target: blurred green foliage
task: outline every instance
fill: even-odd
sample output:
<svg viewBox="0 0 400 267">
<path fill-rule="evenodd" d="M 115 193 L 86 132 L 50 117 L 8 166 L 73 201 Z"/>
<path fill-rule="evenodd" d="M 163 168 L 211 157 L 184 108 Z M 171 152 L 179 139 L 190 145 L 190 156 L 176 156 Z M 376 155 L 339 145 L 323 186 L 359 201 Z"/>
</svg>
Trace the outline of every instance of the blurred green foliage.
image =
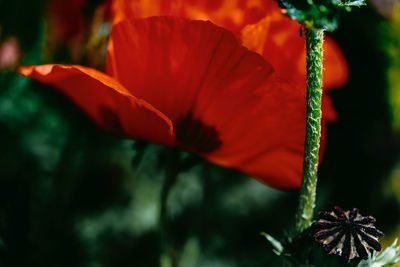
<svg viewBox="0 0 400 267">
<path fill-rule="evenodd" d="M 159 200 L 168 149 L 146 143 L 119 139 L 102 131 L 70 101 L 53 89 L 19 76 L 11 71 L 0 74 L 0 266 L 80 267 L 157 266 L 159 247 L 158 222 Z M 330 209 L 334 204 L 347 208 L 358 207 L 363 214 L 373 214 L 377 219 L 377 227 L 389 235 L 396 232 L 400 221 L 400 191 L 384 191 L 390 181 L 400 181 L 400 175 L 393 176 L 393 167 L 398 160 L 398 133 L 392 130 L 387 73 L 391 60 L 387 44 L 392 41 L 389 23 L 370 8 L 364 8 L 343 17 L 339 29 L 334 35 L 344 52 L 350 66 L 350 78 L 346 87 L 330 92 L 339 116 L 337 123 L 328 125 L 328 140 L 320 174 L 316 210 Z M 284 192 L 272 189 L 242 174 L 215 166 L 183 152 L 182 157 L 197 162 L 180 174 L 167 202 L 170 241 L 178 259 L 178 266 L 230 266 L 281 266 L 280 259 L 273 254 L 271 247 L 259 233 L 263 230 L 276 237 L 282 237 L 292 222 L 297 203 L 297 192 Z M 19 38 L 24 54 L 24 64 L 43 64 L 44 6 L 43 1 L 20 0 L 12 1 L 0 0 L 0 21 L 3 36 L 14 35 Z M 326 258 L 318 258 L 328 266 L 341 265 L 343 261 L 332 255 L 332 263 L 325 262 Z M 64 51 L 55 58 L 69 58 Z M 96 3 L 92 1 L 87 16 Z M 318 246 L 317 253 L 323 254 Z"/>
</svg>

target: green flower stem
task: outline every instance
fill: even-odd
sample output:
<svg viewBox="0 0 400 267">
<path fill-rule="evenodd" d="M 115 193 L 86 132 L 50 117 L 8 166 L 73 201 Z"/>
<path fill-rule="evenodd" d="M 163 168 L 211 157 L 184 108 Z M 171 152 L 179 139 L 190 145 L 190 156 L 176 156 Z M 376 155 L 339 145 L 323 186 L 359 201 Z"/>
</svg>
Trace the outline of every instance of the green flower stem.
<svg viewBox="0 0 400 267">
<path fill-rule="evenodd" d="M 171 152 L 168 156 L 167 168 L 166 168 L 164 181 L 161 189 L 159 227 L 160 243 L 159 266 L 162 267 L 171 267 L 176 266 L 175 260 L 171 256 L 169 244 L 168 231 L 167 203 L 169 193 L 176 180 L 179 173 L 180 165 L 180 155 L 179 151 L 175 149 L 171 149 Z"/>
<path fill-rule="evenodd" d="M 321 29 L 313 29 L 305 28 L 306 50 L 307 82 L 307 109 L 306 132 L 305 149 L 304 153 L 303 172 L 302 184 L 300 194 L 299 204 L 295 219 L 295 234 L 298 235 L 300 234 L 311 225 L 315 203 L 315 199 L 317 182 L 317 176 L 321 128 L 321 103 L 322 91 L 323 49 L 323 41 L 324 31 Z"/>
</svg>

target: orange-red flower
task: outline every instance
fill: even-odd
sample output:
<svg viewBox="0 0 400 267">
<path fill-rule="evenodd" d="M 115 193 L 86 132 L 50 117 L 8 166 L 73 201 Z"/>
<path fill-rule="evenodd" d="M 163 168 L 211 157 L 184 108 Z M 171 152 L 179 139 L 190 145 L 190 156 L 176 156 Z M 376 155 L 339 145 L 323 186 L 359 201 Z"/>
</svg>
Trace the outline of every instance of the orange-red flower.
<svg viewBox="0 0 400 267">
<path fill-rule="evenodd" d="M 176 146 L 200 155 L 211 162 L 245 172 L 272 186 L 279 188 L 291 188 L 300 186 L 304 147 L 305 125 L 305 90 L 296 78 L 298 74 L 286 74 L 281 67 L 274 67 L 260 55 L 245 48 L 230 31 L 216 26 L 209 22 L 172 17 L 156 17 L 137 19 L 116 12 L 108 49 L 108 58 L 106 74 L 84 66 L 50 65 L 22 67 L 18 71 L 24 75 L 59 88 L 81 107 L 99 124 L 106 129 L 137 139 L 142 139 L 169 146 Z M 277 53 L 285 48 L 280 47 L 270 53 Z M 142 6 L 145 1 L 131 1 Z M 155 14 L 147 13 L 142 16 Z"/>
<path fill-rule="evenodd" d="M 306 89 L 306 58 L 305 39 L 300 33 L 301 26 L 295 21 L 285 16 L 275 1 L 271 0 L 151 0 L 144 1 L 140 0 L 112 0 L 112 6 L 114 17 L 114 24 L 126 18 L 165 15 L 184 17 L 191 19 L 208 20 L 233 32 L 245 47 L 263 56 L 283 78 L 294 81 L 298 87 Z M 324 89 L 333 89 L 341 86 L 348 80 L 348 68 L 347 63 L 340 49 L 333 39 L 327 36 L 324 43 L 324 68 L 323 79 Z M 337 117 L 329 96 L 325 93 L 322 98 L 322 142 L 321 150 L 324 150 L 325 126 L 327 121 L 335 121 Z"/>
<path fill-rule="evenodd" d="M 297 82 L 305 87 L 305 46 L 304 37 L 299 35 L 300 25 L 283 14 L 275 1 L 271 0 L 145 0 L 113 0 L 114 23 L 127 18 L 169 15 L 198 20 L 209 20 L 215 24 L 231 31 L 239 38 L 244 46 L 264 56 L 267 61 L 271 63 L 278 72 Z M 342 85 L 347 81 L 348 68 L 344 57 L 340 49 L 332 39 L 327 37 L 324 44 L 324 88 L 334 88 Z"/>
</svg>

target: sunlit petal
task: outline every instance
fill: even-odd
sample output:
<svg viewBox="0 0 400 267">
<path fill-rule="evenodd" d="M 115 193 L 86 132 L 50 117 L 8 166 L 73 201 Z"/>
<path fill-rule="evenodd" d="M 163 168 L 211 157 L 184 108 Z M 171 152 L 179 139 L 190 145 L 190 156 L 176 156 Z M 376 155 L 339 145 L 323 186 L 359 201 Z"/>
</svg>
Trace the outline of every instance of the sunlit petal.
<svg viewBox="0 0 400 267">
<path fill-rule="evenodd" d="M 145 101 L 138 99 L 132 95 L 116 80 L 96 70 L 81 66 L 55 65 L 42 65 L 40 66 L 28 66 L 19 68 L 18 72 L 23 75 L 58 88 L 69 97 L 100 125 L 108 130 L 118 134 L 123 134 L 133 138 L 144 139 L 150 139 L 155 142 L 170 145 L 172 144 L 173 136 L 170 120 L 163 114 Z"/>
</svg>

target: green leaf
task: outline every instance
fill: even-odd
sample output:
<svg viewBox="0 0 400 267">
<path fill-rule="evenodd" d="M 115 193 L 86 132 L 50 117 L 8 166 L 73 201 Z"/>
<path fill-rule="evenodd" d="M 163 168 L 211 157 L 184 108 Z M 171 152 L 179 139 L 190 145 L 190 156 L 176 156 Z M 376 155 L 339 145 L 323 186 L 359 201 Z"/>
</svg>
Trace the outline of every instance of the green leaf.
<svg viewBox="0 0 400 267">
<path fill-rule="evenodd" d="M 393 242 L 393 244 L 388 247 L 380 253 L 376 253 L 375 251 L 371 254 L 370 255 L 368 260 L 361 260 L 357 267 L 376 267 L 389 266 L 393 265 L 399 261 L 400 259 L 400 253 L 399 255 L 400 246 L 396 247 L 397 239 Z"/>
</svg>

